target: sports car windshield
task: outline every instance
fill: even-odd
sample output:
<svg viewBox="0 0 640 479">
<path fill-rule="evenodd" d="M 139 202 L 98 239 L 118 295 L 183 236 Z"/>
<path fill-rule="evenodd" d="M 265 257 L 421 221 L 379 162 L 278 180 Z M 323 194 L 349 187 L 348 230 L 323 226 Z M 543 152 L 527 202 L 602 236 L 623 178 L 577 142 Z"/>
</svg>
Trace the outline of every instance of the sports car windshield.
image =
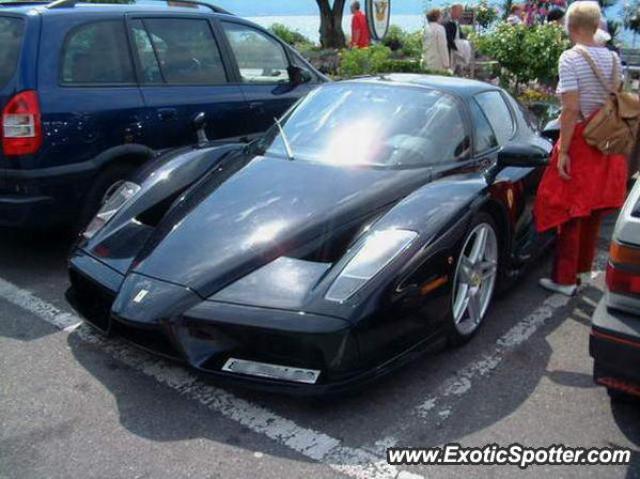
<svg viewBox="0 0 640 479">
<path fill-rule="evenodd" d="M 277 156 L 297 161 L 313 161 L 343 166 L 362 165 L 395 168 L 417 168 L 445 162 L 455 161 L 468 154 L 470 142 L 459 106 L 456 100 L 440 91 L 362 83 L 347 83 L 325 86 L 310 94 L 281 121 L 281 128 L 272 128 L 261 142 L 266 155 Z"/>
</svg>

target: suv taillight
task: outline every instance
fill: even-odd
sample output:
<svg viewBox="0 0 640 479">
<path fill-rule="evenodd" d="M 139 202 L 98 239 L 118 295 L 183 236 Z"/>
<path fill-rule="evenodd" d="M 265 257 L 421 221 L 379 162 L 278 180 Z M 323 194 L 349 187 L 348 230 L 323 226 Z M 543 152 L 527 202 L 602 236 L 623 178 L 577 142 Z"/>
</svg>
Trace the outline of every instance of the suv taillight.
<svg viewBox="0 0 640 479">
<path fill-rule="evenodd" d="M 42 142 L 42 135 L 41 114 L 38 96 L 35 91 L 25 91 L 15 95 L 7 104 L 2 112 L 2 147 L 5 156 L 16 156 L 32 154 L 37 152 L 41 146 Z"/>
<path fill-rule="evenodd" d="M 610 291 L 614 293 L 629 294 L 640 294 L 640 248 L 632 247 L 618 243 L 614 241 L 611 245 L 610 252 L 610 262 L 607 269 L 606 278 L 607 286 Z"/>
</svg>

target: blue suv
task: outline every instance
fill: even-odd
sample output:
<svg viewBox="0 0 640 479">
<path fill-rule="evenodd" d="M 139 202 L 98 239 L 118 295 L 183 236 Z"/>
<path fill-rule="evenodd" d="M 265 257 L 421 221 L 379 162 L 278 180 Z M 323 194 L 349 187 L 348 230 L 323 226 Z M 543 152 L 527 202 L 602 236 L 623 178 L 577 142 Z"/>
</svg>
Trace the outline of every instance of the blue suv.
<svg viewBox="0 0 640 479">
<path fill-rule="evenodd" d="M 206 113 L 208 137 L 213 140 L 233 141 L 250 139 L 264 131 L 298 99 L 327 79 L 291 48 L 264 29 L 212 6 L 190 2 L 151 2 L 136 4 L 77 4 L 70 0 L 61 0 L 52 4 L 23 3 L 0 3 L 0 226 L 46 227 L 61 223 L 86 222 L 99 206 L 106 193 L 125 178 L 133 169 L 163 150 L 195 142 L 191 121 L 198 112 Z"/>
</svg>

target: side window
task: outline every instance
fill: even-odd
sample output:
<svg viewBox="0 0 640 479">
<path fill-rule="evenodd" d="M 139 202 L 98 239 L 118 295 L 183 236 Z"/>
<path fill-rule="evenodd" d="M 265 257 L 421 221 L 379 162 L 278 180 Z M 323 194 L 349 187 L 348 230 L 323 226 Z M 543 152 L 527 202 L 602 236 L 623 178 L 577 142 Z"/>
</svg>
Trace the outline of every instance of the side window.
<svg viewBox="0 0 640 479">
<path fill-rule="evenodd" d="M 498 146 L 497 139 L 493 130 L 486 117 L 476 102 L 477 101 L 469 101 L 474 129 L 475 151 L 476 154 L 480 154 Z"/>
<path fill-rule="evenodd" d="M 238 65 L 243 83 L 259 83 L 263 84 L 284 83 L 289 82 L 288 71 L 289 63 L 283 47 L 274 39 L 260 31 L 243 25 L 224 22 L 224 29 Z"/>
<path fill-rule="evenodd" d="M 497 90 L 476 95 L 476 100 L 485 114 L 495 133 L 499 144 L 504 145 L 507 141 L 511 139 L 514 133 L 514 124 L 512 115 L 510 110 L 506 104 L 502 95 Z"/>
<path fill-rule="evenodd" d="M 187 19 L 167 18 L 165 19 L 147 19 L 133 23 L 133 34 L 141 64 L 145 81 L 152 83 L 162 81 L 168 84 L 181 85 L 213 85 L 227 83 L 227 78 L 219 49 L 207 20 L 203 19 Z"/>
<path fill-rule="evenodd" d="M 131 23 L 133 41 L 134 41 L 136 49 L 142 72 L 143 83 L 161 83 L 163 80 L 157 56 L 150 36 L 144 27 L 142 20 L 133 20 Z M 166 48 L 161 39 L 157 38 L 156 43 L 159 49 Z"/>
<path fill-rule="evenodd" d="M 22 45 L 24 24 L 22 19 L 10 17 L 0 17 L 0 88 L 4 86 L 13 76 L 15 72 Z"/>
<path fill-rule="evenodd" d="M 62 59 L 62 84 L 126 84 L 135 83 L 135 79 L 123 22 L 118 20 L 116 21 L 101 21 L 84 25 L 71 31 L 66 38 Z"/>
<path fill-rule="evenodd" d="M 426 139 L 428 146 L 425 150 L 429 152 L 428 157 L 428 162 L 433 164 L 440 163 L 445 163 L 463 160 L 468 158 L 470 151 L 471 143 L 463 117 L 456 101 L 446 96 L 442 96 L 426 112 L 428 119 L 421 129 L 420 136 Z M 434 134 L 435 131 L 447 132 L 446 135 Z"/>
</svg>

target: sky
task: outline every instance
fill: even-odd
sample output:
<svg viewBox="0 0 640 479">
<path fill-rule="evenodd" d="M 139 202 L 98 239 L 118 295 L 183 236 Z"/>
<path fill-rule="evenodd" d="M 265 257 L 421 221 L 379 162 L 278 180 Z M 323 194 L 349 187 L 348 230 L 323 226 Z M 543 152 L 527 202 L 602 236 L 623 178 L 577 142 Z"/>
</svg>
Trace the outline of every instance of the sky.
<svg viewBox="0 0 640 479">
<path fill-rule="evenodd" d="M 318 8 L 315 0 L 206 0 L 241 16 L 250 16 L 269 15 L 273 16 L 292 15 L 318 15 Z M 431 2 L 428 0 L 392 0 L 392 12 L 399 14 L 419 14 L 423 12 Z M 433 3 L 446 3 L 438 1 Z M 347 4 L 351 3 L 347 0 Z"/>
</svg>

